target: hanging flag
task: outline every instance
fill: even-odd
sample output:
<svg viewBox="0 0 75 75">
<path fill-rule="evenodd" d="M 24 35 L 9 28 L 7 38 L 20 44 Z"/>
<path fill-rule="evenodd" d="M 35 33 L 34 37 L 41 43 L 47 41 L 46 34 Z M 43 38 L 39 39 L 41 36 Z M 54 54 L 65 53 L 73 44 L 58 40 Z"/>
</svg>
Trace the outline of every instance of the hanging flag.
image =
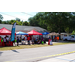
<svg viewBox="0 0 75 75">
<path fill-rule="evenodd" d="M 15 33 L 16 21 L 12 27 L 11 39 L 11 41 L 14 41 L 15 39 Z"/>
</svg>

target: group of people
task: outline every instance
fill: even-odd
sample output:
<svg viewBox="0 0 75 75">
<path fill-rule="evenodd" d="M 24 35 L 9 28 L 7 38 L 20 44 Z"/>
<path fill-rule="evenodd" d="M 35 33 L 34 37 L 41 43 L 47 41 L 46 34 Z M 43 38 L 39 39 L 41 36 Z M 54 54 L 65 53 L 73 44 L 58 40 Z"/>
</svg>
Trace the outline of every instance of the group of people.
<svg viewBox="0 0 75 75">
<path fill-rule="evenodd" d="M 59 36 L 53 36 L 55 37 L 52 36 L 48 38 L 53 40 L 52 41 L 56 42 L 57 41 L 59 40 Z"/>
<path fill-rule="evenodd" d="M 12 37 L 7 36 L 3 37 L 0 36 L 0 42 L 4 42 L 5 47 L 7 43 L 10 43 L 8 42 L 12 40 L 10 38 Z"/>
<path fill-rule="evenodd" d="M 45 37 L 44 39 L 43 36 L 34 38 L 32 35 L 32 39 L 30 40 L 32 40 L 32 44 L 42 44 L 46 43 Z"/>
<path fill-rule="evenodd" d="M 44 36 L 36 37 L 32 36 L 34 35 L 25 35 L 24 37 L 20 36 L 19 38 L 19 36 L 15 36 L 15 41 L 14 39 L 13 43 L 17 43 L 17 47 L 19 44 L 19 43 L 26 44 L 30 45 L 31 44 L 42 44 L 46 43 L 46 39 L 44 38 L 42 37 Z M 11 36 L 7 36 L 3 37 L 0 36 L 0 42 L 4 42 L 5 46 L 8 46 L 5 44 L 9 43 L 10 40 L 11 42 Z M 54 40 L 55 41 L 59 40 L 59 37 L 56 37 L 56 35 L 52 41 Z M 49 37 L 49 39 L 52 39 L 52 37 Z M 23 42 L 24 42 L 25 43 L 23 43 Z"/>
<path fill-rule="evenodd" d="M 26 41 L 28 45 L 33 44 L 42 44 L 46 43 L 45 39 L 42 37 L 38 37 L 34 38 L 33 36 L 26 35 L 28 36 L 25 36 L 23 39 L 21 35 L 21 37 L 17 37 L 17 40 L 15 37 L 15 39 L 17 43 L 17 47 L 19 44 L 19 42 L 21 42 L 25 41 L 24 45 L 25 43 L 26 45 Z"/>
</svg>

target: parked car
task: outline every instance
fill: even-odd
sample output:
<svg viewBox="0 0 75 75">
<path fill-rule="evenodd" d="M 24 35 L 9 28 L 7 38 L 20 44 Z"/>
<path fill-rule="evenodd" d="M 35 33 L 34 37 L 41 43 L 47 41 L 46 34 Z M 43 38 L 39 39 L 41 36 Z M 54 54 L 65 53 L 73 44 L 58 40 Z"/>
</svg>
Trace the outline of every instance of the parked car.
<svg viewBox="0 0 75 75">
<path fill-rule="evenodd" d="M 75 41 L 75 35 L 71 35 L 67 36 L 64 36 L 63 39 L 65 41 Z"/>
</svg>

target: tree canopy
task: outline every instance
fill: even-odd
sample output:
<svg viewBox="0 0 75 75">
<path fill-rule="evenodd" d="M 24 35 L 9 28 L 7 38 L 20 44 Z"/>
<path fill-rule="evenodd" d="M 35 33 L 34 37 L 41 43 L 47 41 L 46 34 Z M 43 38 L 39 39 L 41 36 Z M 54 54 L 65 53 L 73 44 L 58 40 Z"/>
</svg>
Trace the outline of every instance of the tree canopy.
<svg viewBox="0 0 75 75">
<path fill-rule="evenodd" d="M 69 32 L 73 32 L 71 31 L 75 29 L 75 24 L 74 26 L 75 22 L 75 13 L 67 12 L 41 12 L 37 13 L 34 17 L 29 18 L 30 25 L 35 25 L 39 26 L 48 30 L 49 31 L 62 33 L 60 32 L 67 32 L 65 31 Z"/>
<path fill-rule="evenodd" d="M 3 17 L 0 13 L 0 23 L 2 23 Z"/>
</svg>

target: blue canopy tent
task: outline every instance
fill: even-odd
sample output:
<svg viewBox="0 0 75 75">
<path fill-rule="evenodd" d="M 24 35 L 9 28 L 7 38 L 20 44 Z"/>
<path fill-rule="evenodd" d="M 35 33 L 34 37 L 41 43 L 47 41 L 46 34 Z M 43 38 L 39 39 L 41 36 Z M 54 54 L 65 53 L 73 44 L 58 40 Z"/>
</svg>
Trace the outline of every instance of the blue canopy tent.
<svg viewBox="0 0 75 75">
<path fill-rule="evenodd" d="M 46 35 L 50 33 L 46 32 L 45 32 L 41 34 L 46 36 L 45 37 L 45 38 L 48 36 Z M 43 37 L 44 37 L 44 36 L 43 35 Z"/>
<path fill-rule="evenodd" d="M 47 32 L 43 32 L 45 33 L 41 33 L 44 35 L 50 34 Z"/>
<path fill-rule="evenodd" d="M 17 34 L 15 35 L 28 35 L 28 34 L 20 31 L 15 33 Z"/>
</svg>

